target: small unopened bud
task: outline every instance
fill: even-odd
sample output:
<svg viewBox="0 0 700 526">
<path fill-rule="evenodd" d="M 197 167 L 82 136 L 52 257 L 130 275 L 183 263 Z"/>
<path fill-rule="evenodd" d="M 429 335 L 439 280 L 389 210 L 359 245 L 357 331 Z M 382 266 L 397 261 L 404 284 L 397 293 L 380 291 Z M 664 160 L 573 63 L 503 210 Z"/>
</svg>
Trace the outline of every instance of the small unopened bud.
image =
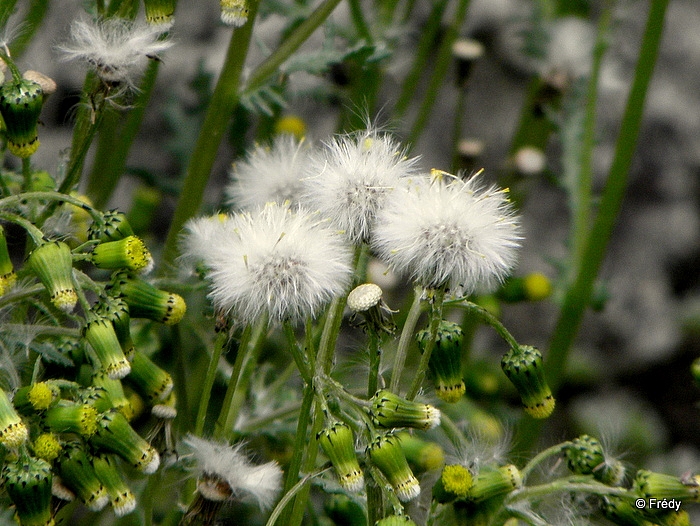
<svg viewBox="0 0 700 526">
<path fill-rule="evenodd" d="M 548 417 L 554 409 L 555 401 L 544 375 L 542 355 L 536 348 L 529 346 L 520 346 L 516 349 L 512 349 L 502 357 L 501 364 L 503 370 L 520 395 L 525 412 L 534 418 L 540 419 Z"/>
<path fill-rule="evenodd" d="M 97 477 L 106 489 L 113 511 L 118 518 L 124 516 L 135 510 L 136 504 L 136 499 L 133 493 L 124 481 L 114 460 L 111 455 L 100 454 L 93 458 L 93 466 Z"/>
<path fill-rule="evenodd" d="M 109 378 L 105 371 L 99 371 L 92 377 L 92 386 L 103 390 L 109 402 L 109 407 L 103 410 L 115 409 L 122 413 L 129 421 L 133 415 L 133 411 L 130 403 L 124 392 L 121 380 L 113 379 Z"/>
<path fill-rule="evenodd" d="M 440 468 L 444 463 L 444 450 L 439 444 L 421 439 L 414 434 L 407 432 L 403 432 L 398 435 L 401 447 L 409 464 L 414 472 L 422 472 L 434 470 Z"/>
<path fill-rule="evenodd" d="M 168 325 L 175 325 L 183 318 L 186 311 L 186 305 L 184 299 L 177 294 L 167 292 L 159 289 L 125 271 L 116 272 L 112 280 L 111 291 L 125 300 L 129 308 L 131 318 L 145 318 Z"/>
<path fill-rule="evenodd" d="M 588 435 L 582 435 L 572 441 L 570 446 L 566 450 L 566 456 L 568 467 L 573 473 L 585 475 L 593 474 L 595 479 L 606 484 L 614 485 L 620 483 L 624 475 L 624 466 L 618 461 L 614 459 L 607 459 L 604 453 L 603 448 L 598 440 Z"/>
<path fill-rule="evenodd" d="M 129 383 L 152 404 L 167 399 L 173 388 L 173 381 L 171 375 L 157 365 L 146 355 L 139 351 L 135 351 L 131 364 L 131 372 L 127 378 Z"/>
<path fill-rule="evenodd" d="M 83 331 L 83 336 L 93 349 L 102 369 L 109 378 L 116 379 L 124 378 L 131 370 L 131 366 L 124 353 L 112 323 L 107 319 L 99 315 L 94 309 L 92 312 L 88 313 L 88 321 Z"/>
<path fill-rule="evenodd" d="M 340 485 L 348 491 L 358 493 L 364 488 L 364 476 L 356 456 L 354 436 L 348 425 L 338 422 L 324 429 L 318 433 L 317 439 L 324 452 L 329 458 L 337 474 Z"/>
<path fill-rule="evenodd" d="M 37 436 L 32 445 L 32 448 L 36 457 L 47 461 L 51 462 L 57 458 L 62 450 L 62 446 L 56 434 L 50 432 L 46 432 Z"/>
<path fill-rule="evenodd" d="M 88 231 L 88 238 L 92 240 L 98 240 L 103 242 L 120 240 L 134 235 L 134 232 L 124 213 L 115 210 L 111 210 L 103 214 L 101 221 L 94 221 L 91 225 Z"/>
<path fill-rule="evenodd" d="M 118 412 L 113 411 L 102 414 L 99 420 L 96 433 L 89 440 L 90 444 L 98 449 L 115 454 L 140 471 L 146 474 L 152 474 L 158 469 L 160 461 L 157 451 L 134 430 L 124 416 Z"/>
<path fill-rule="evenodd" d="M 220 0 L 221 14 L 221 20 L 224 24 L 235 27 L 241 27 L 247 22 L 249 11 L 247 0 Z"/>
<path fill-rule="evenodd" d="M 296 115 L 287 115 L 279 118 L 275 124 L 275 133 L 280 134 L 290 134 L 300 140 L 306 135 L 306 124 L 302 118 Z"/>
<path fill-rule="evenodd" d="M 686 481 L 682 481 L 680 477 L 654 472 L 647 470 L 639 470 L 636 475 L 633 484 L 633 491 L 640 496 L 648 499 L 653 498 L 661 500 L 666 499 L 675 499 L 683 501 L 700 501 L 700 484 L 694 477 Z"/>
<path fill-rule="evenodd" d="M 551 295 L 552 291 L 552 285 L 550 280 L 544 275 L 540 273 L 533 273 L 519 278 L 511 278 L 506 281 L 498 293 L 498 298 L 509 303 L 524 301 L 539 301 L 545 299 Z"/>
<path fill-rule="evenodd" d="M 66 312 L 71 312 L 77 302 L 77 294 L 74 288 L 72 277 L 72 258 L 70 248 L 65 242 L 55 241 L 40 245 L 31 252 L 28 259 L 29 266 L 49 292 L 51 302 L 58 308 Z"/>
<path fill-rule="evenodd" d="M 413 474 L 408 464 L 397 437 L 390 433 L 378 436 L 367 448 L 367 454 L 372 463 L 382 472 L 392 486 L 398 498 L 403 502 L 408 502 L 418 497 L 420 493 L 420 484 Z"/>
<path fill-rule="evenodd" d="M 4 390 L 0 388 L 0 444 L 6 448 L 13 449 L 18 447 L 27 441 L 28 437 L 28 430 L 18 414 Z"/>
<path fill-rule="evenodd" d="M 469 499 L 478 503 L 499 495 L 503 495 L 511 491 L 522 487 L 522 478 L 518 469 L 513 464 L 499 467 L 484 467 L 474 479 L 473 484 L 469 492 Z"/>
<path fill-rule="evenodd" d="M 91 256 L 92 263 L 97 267 L 103 269 L 125 269 L 139 273 L 148 273 L 153 267 L 153 259 L 150 252 L 143 241 L 136 236 L 129 236 L 123 239 L 115 241 L 104 242 L 94 247 Z"/>
<path fill-rule="evenodd" d="M 145 14 L 148 25 L 161 26 L 168 29 L 173 23 L 176 0 L 144 0 Z"/>
<path fill-rule="evenodd" d="M 84 449 L 84 444 L 77 442 L 71 442 L 66 444 L 57 462 L 57 472 L 61 479 L 61 483 L 80 498 L 90 511 L 101 511 L 109 501 L 109 497 L 105 488 L 96 475 L 91 459 Z"/>
<path fill-rule="evenodd" d="M 3 486 L 15 507 L 16 517 L 22 526 L 48 526 L 53 524 L 51 500 L 52 477 L 51 466 L 44 460 L 22 455 L 17 462 L 7 462 L 2 472 L 4 482 Z"/>
<path fill-rule="evenodd" d="M 366 525 L 366 515 L 362 507 L 354 500 L 345 494 L 341 493 L 334 493 L 329 496 L 324 504 L 324 511 L 327 516 L 334 524 L 339 525 L 355 526 Z"/>
<path fill-rule="evenodd" d="M 10 257 L 4 229 L 0 224 L 0 296 L 2 296 L 8 292 L 14 285 L 17 277 L 14 271 L 14 267 Z"/>
<path fill-rule="evenodd" d="M 97 431 L 98 412 L 94 407 L 88 404 L 74 402 L 66 400 L 62 400 L 56 405 L 46 411 L 43 417 L 43 424 L 55 433 L 76 433 L 87 438 L 91 436 Z"/>
<path fill-rule="evenodd" d="M 445 466 L 440 477 L 433 488 L 433 498 L 438 502 L 442 504 L 448 503 L 458 499 L 466 499 L 473 484 L 472 475 L 470 471 L 465 467 L 459 464 Z"/>
<path fill-rule="evenodd" d="M 612 496 L 605 496 L 601 505 L 601 510 L 604 517 L 614 524 L 624 526 L 653 526 L 644 517 L 642 512 L 633 505 L 632 501 L 618 497 Z"/>
<path fill-rule="evenodd" d="M 457 402 L 465 393 L 466 389 L 461 370 L 461 353 L 462 331 L 459 325 L 443 319 L 438 326 L 436 339 L 429 362 L 429 367 L 438 397 L 447 402 L 452 403 Z M 417 334 L 419 348 L 422 354 L 430 338 L 430 331 L 424 330 Z"/>
<path fill-rule="evenodd" d="M 376 424 L 386 428 L 408 427 L 426 430 L 432 429 L 440 424 L 441 413 L 438 409 L 431 405 L 407 400 L 396 395 L 387 390 L 379 390 L 370 401 L 371 403 L 370 413 Z"/>
<path fill-rule="evenodd" d="M 416 526 L 416 523 L 407 516 L 403 515 L 392 515 L 379 520 L 375 524 L 375 526 Z"/>
<path fill-rule="evenodd" d="M 25 79 L 18 80 L 14 79 L 0 86 L 0 112 L 5 123 L 8 149 L 15 155 L 21 158 L 28 158 L 39 148 L 39 142 L 37 129 L 39 116 L 43 103 L 43 94 L 41 86 L 36 82 Z"/>
</svg>

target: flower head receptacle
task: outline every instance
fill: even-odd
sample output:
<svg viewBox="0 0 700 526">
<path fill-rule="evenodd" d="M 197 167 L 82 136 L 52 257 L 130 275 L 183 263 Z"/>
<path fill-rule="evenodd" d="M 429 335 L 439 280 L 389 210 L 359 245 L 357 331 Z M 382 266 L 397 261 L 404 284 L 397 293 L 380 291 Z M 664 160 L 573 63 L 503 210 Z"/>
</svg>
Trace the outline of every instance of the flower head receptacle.
<svg viewBox="0 0 700 526">
<path fill-rule="evenodd" d="M 13 449 L 18 447 L 27 441 L 29 433 L 26 426 L 15 409 L 5 391 L 0 388 L 0 444 L 9 449 Z"/>
<path fill-rule="evenodd" d="M 124 481 L 115 460 L 111 455 L 105 454 L 99 454 L 92 459 L 94 471 L 97 477 L 106 489 L 114 514 L 118 517 L 124 516 L 134 511 L 136 507 L 136 499 L 132 491 Z"/>
<path fill-rule="evenodd" d="M 89 438 L 89 443 L 98 450 L 116 454 L 133 467 L 146 474 L 152 474 L 157 470 L 160 464 L 160 458 L 158 452 L 135 431 L 123 415 L 116 411 L 111 411 L 101 415 L 97 423 L 97 432 Z"/>
<path fill-rule="evenodd" d="M 387 390 L 383 389 L 377 392 L 370 401 L 371 403 L 370 413 L 375 424 L 388 429 L 400 427 L 407 427 L 425 430 L 432 429 L 440 424 L 441 413 L 438 409 L 431 405 L 407 400 Z"/>
<path fill-rule="evenodd" d="M 507 465 L 503 466 L 484 466 L 473 480 L 473 484 L 469 491 L 469 500 L 479 503 L 500 495 L 504 495 L 516 489 L 522 488 L 522 476 L 516 466 L 512 465 Z"/>
<path fill-rule="evenodd" d="M 540 351 L 531 346 L 520 346 L 516 348 L 511 348 L 509 352 L 504 355 L 501 361 L 501 366 L 509 381 L 514 385 L 520 396 L 525 412 L 534 418 L 540 419 L 548 417 L 554 409 L 555 400 L 544 376 L 543 360 Z"/>
<path fill-rule="evenodd" d="M 51 304 L 66 312 L 71 312 L 77 302 L 77 294 L 73 285 L 72 272 L 72 259 L 70 247 L 62 241 L 46 242 L 34 249 L 28 257 L 28 263 L 30 268 L 49 292 Z"/>
<path fill-rule="evenodd" d="M 329 458 L 336 472 L 340 485 L 345 489 L 352 492 L 360 492 L 364 487 L 364 476 L 358 461 L 355 450 L 355 442 L 353 434 L 350 428 L 345 423 L 337 422 L 317 433 L 317 440 L 324 452 Z"/>
<path fill-rule="evenodd" d="M 360 323 L 365 329 L 373 331 L 376 334 L 384 333 L 393 334 L 396 328 L 390 317 L 391 311 L 382 298 L 383 291 L 379 286 L 373 283 L 364 283 L 356 287 L 348 294 L 347 301 L 348 308 L 356 315 L 360 314 L 364 317 L 364 321 Z"/>
<path fill-rule="evenodd" d="M 186 312 L 186 304 L 183 298 L 177 294 L 161 290 L 131 274 L 125 270 L 116 272 L 113 276 L 110 290 L 112 294 L 121 297 L 127 304 L 129 308 L 129 313 L 132 318 L 145 318 L 168 325 L 174 325 L 180 322 Z"/>
<path fill-rule="evenodd" d="M 451 464 L 444 467 L 440 477 L 433 487 L 433 498 L 438 502 L 444 504 L 459 499 L 466 499 L 473 484 L 473 480 L 471 472 L 465 467 L 460 464 Z"/>
<path fill-rule="evenodd" d="M 103 242 L 94 247 L 91 254 L 91 261 L 97 268 L 106 269 L 124 269 L 141 274 L 149 272 L 153 267 L 154 263 L 150 252 L 143 241 L 138 237 L 132 235 L 119 240 Z"/>
<path fill-rule="evenodd" d="M 7 139 L 7 146 L 11 153 L 21 158 L 27 158 L 36 152 L 39 146 L 38 132 L 37 130 L 39 117 L 43 104 L 43 90 L 37 82 L 25 79 L 14 79 L 0 86 L 0 112 L 5 124 L 5 132 Z"/>
<path fill-rule="evenodd" d="M 116 210 L 112 210 L 104 213 L 100 221 L 93 221 L 88 230 L 88 238 L 91 240 L 99 240 L 100 242 L 117 241 L 134 235 L 134 232 L 125 214 Z"/>
<path fill-rule="evenodd" d="M 376 466 L 387 479 L 392 486 L 399 500 L 403 502 L 408 502 L 418 497 L 420 493 L 420 485 L 409 466 L 396 435 L 389 433 L 377 436 L 367 449 L 367 454 L 372 463 Z"/>
<path fill-rule="evenodd" d="M 124 378 L 131 370 L 131 366 L 124 353 L 112 323 L 109 319 L 100 315 L 96 309 L 88 313 L 88 320 L 86 325 L 83 330 L 83 336 L 93 350 L 99 362 L 99 367 L 106 373 L 109 378 L 116 379 Z"/>
<path fill-rule="evenodd" d="M 595 479 L 605 484 L 616 485 L 622 481 L 625 473 L 625 469 L 621 462 L 615 459 L 611 459 L 607 457 L 600 442 L 596 439 L 588 435 L 582 435 L 571 441 L 570 445 L 566 448 L 566 458 L 568 467 L 573 473 L 585 475 L 593 475 Z"/>
<path fill-rule="evenodd" d="M 97 431 L 98 412 L 92 405 L 85 403 L 78 403 L 67 400 L 61 400 L 58 404 L 46 411 L 43 416 L 43 423 L 47 428 L 56 433 L 75 433 L 87 438 L 93 435 Z"/>
<path fill-rule="evenodd" d="M 438 326 L 436 339 L 429 362 L 429 367 L 438 397 L 447 402 L 454 403 L 460 399 L 466 391 L 461 369 L 461 353 L 462 331 L 459 325 L 443 319 Z M 430 338 L 430 330 L 422 330 L 417 335 L 419 348 L 423 353 Z"/>
</svg>

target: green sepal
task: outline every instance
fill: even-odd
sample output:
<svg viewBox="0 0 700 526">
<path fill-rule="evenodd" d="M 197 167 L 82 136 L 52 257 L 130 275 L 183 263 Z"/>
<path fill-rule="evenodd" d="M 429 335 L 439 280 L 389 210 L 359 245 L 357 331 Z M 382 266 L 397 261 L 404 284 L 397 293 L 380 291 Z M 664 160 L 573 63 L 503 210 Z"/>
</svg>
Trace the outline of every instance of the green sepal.
<svg viewBox="0 0 700 526">
<path fill-rule="evenodd" d="M 389 433 L 377 436 L 373 442 L 367 448 L 367 455 L 370 460 L 382 473 L 387 479 L 402 502 L 408 502 L 418 497 L 420 493 L 420 486 L 409 466 L 398 439 L 394 434 Z"/>
<path fill-rule="evenodd" d="M 354 435 L 348 425 L 341 422 L 337 422 L 320 431 L 317 435 L 317 440 L 324 452 L 329 458 L 336 472 L 340 485 L 347 490 L 353 492 L 360 492 L 364 487 L 364 476 L 356 456 Z"/>
<path fill-rule="evenodd" d="M 150 271 L 153 266 L 153 259 L 151 254 L 145 244 L 139 237 L 132 235 L 119 240 L 102 242 L 94 247 L 91 254 L 91 261 L 97 268 L 106 269 L 127 269 L 134 272 L 143 273 Z"/>
<path fill-rule="evenodd" d="M 152 404 L 167 399 L 173 388 L 173 380 L 171 375 L 157 365 L 146 355 L 139 351 L 135 351 L 131 364 L 131 372 L 125 380 L 131 385 Z"/>
<path fill-rule="evenodd" d="M 498 496 L 504 495 L 516 489 L 522 488 L 522 477 L 516 466 L 512 465 L 506 465 L 504 466 L 487 466 L 483 467 L 474 479 L 470 490 L 468 499 L 474 502 L 479 503 Z"/>
<path fill-rule="evenodd" d="M 145 318 L 168 325 L 178 324 L 186 312 L 186 305 L 184 299 L 179 295 L 161 290 L 146 282 L 132 275 L 127 271 L 119 271 L 114 274 L 109 289 L 111 294 L 123 298 L 129 307 L 130 317 L 135 318 Z"/>
<path fill-rule="evenodd" d="M 28 437 L 28 430 L 4 390 L 0 388 L 0 444 L 6 448 L 13 449 L 18 447 L 27 441 Z"/>
<path fill-rule="evenodd" d="M 96 475 L 91 458 L 85 450 L 85 444 L 78 442 L 70 442 L 65 444 L 63 450 L 56 463 L 57 473 L 65 486 L 76 494 L 91 511 L 100 511 L 108 504 L 109 498 L 106 489 Z"/>
<path fill-rule="evenodd" d="M 173 20 L 175 8 L 175 0 L 144 0 L 145 14 L 147 23 L 153 25 L 169 25 L 173 23 Z"/>
<path fill-rule="evenodd" d="M 41 86 L 36 82 L 25 79 L 13 80 L 7 82 L 0 87 L 0 113 L 4 119 L 8 149 L 15 155 L 21 158 L 30 157 L 39 148 L 38 129 L 38 122 L 43 104 L 43 92 Z"/>
<path fill-rule="evenodd" d="M 519 393 L 525 412 L 534 418 L 540 419 L 548 417 L 554 409 L 555 401 L 544 374 L 543 360 L 540 351 L 531 346 L 520 346 L 516 349 L 512 348 L 502 358 L 501 365 L 504 372 Z"/>
<path fill-rule="evenodd" d="M 130 373 L 131 366 L 124 353 L 112 323 L 106 318 L 102 316 L 95 309 L 87 314 L 87 323 L 83 331 L 83 336 L 93 350 L 99 362 L 102 371 L 106 373 L 109 378 L 116 379 L 121 379 Z"/>
<path fill-rule="evenodd" d="M 73 285 L 72 272 L 72 257 L 70 247 L 62 241 L 54 241 L 42 244 L 33 250 L 28 257 L 29 268 L 33 271 L 49 293 L 51 302 L 60 309 L 66 312 L 71 312 L 77 302 L 77 294 Z"/>
<path fill-rule="evenodd" d="M 103 214 L 101 221 L 93 221 L 88 231 L 88 239 L 93 240 L 99 240 L 100 242 L 117 241 L 128 237 L 135 234 L 125 214 L 116 210 L 111 210 Z"/>
<path fill-rule="evenodd" d="M 4 487 L 15 507 L 15 512 L 20 524 L 24 526 L 49 526 L 53 524 L 51 501 L 52 493 L 52 473 L 50 464 L 44 460 L 23 455 L 17 461 L 6 463 L 2 471 Z"/>
<path fill-rule="evenodd" d="M 466 389 L 461 370 L 461 344 L 463 336 L 461 328 L 458 324 L 442 319 L 438 326 L 436 340 L 429 361 L 429 367 L 438 397 L 447 402 L 452 403 L 457 402 L 464 394 Z M 423 330 L 418 332 L 417 337 L 419 348 L 422 354 L 430 338 L 430 330 Z"/>
<path fill-rule="evenodd" d="M 98 412 L 91 404 L 73 402 L 68 400 L 61 400 L 59 403 L 47 410 L 44 414 L 42 420 L 44 425 L 54 432 L 59 433 L 77 433 L 84 437 L 89 437 L 97 431 Z"/>
<path fill-rule="evenodd" d="M 136 499 L 133 493 L 125 482 L 114 459 L 111 455 L 100 454 L 93 457 L 92 462 L 97 477 L 104 486 L 107 492 L 113 511 L 118 518 L 124 516 L 135 510 L 136 506 Z"/>
<path fill-rule="evenodd" d="M 371 400 L 370 413 L 376 425 L 391 429 L 401 427 L 406 427 L 427 430 L 434 428 L 440 424 L 441 412 L 432 405 L 407 400 L 387 390 L 383 389 L 378 391 Z"/>
</svg>

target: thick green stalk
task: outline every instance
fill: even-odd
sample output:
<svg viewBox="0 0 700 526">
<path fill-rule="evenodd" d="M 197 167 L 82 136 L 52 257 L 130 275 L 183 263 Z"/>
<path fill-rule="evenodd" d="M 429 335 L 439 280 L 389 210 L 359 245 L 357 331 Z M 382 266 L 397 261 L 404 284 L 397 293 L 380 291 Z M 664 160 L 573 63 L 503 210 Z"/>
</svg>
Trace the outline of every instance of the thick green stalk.
<svg viewBox="0 0 700 526">
<path fill-rule="evenodd" d="M 415 328 L 422 311 L 421 298 L 423 291 L 422 287 L 414 287 L 414 298 L 406 319 L 403 326 L 394 360 L 393 368 L 389 388 L 390 392 L 398 393 L 401 378 L 409 346 L 412 340 Z"/>
<path fill-rule="evenodd" d="M 459 0 L 453 19 L 444 36 L 435 58 L 435 67 L 422 103 L 418 110 L 418 114 L 410 132 L 407 142 L 413 148 L 416 144 L 430 116 L 436 100 L 440 91 L 444 86 L 445 80 L 451 64 L 452 46 L 459 34 L 459 31 L 465 19 L 470 0 Z"/>
<path fill-rule="evenodd" d="M 251 0 L 249 4 L 249 20 L 244 26 L 233 30 L 226 57 L 206 113 L 193 151 L 189 161 L 183 184 L 163 250 L 163 262 L 162 269 L 168 269 L 177 256 L 177 244 L 180 231 L 186 222 L 198 212 L 211 171 L 220 145 L 232 115 L 239 102 L 239 90 L 241 77 L 250 42 L 259 0 Z"/>
<path fill-rule="evenodd" d="M 584 313 L 589 303 L 596 278 L 604 257 L 626 191 L 629 172 L 635 150 L 640 129 L 646 95 L 658 54 L 668 0 L 652 0 L 633 81 L 622 120 L 613 160 L 605 187 L 600 200 L 599 211 L 591 228 L 575 280 L 566 292 L 560 314 L 552 336 L 544 366 L 550 387 L 555 395 L 565 373 L 569 352 L 578 331 Z M 526 418 L 520 430 L 518 443 L 521 449 L 532 449 L 541 428 L 541 422 Z"/>
<path fill-rule="evenodd" d="M 434 291 L 433 301 L 431 308 L 429 322 L 429 339 L 420 358 L 418 368 L 409 388 L 406 398 L 411 401 L 416 397 L 421 387 L 427 371 L 429 362 L 437 337 L 437 333 L 439 325 L 442 320 L 443 304 L 445 293 L 444 287 Z"/>
<path fill-rule="evenodd" d="M 202 436 L 203 432 L 212 389 L 218 369 L 219 362 L 222 352 L 227 340 L 226 332 L 222 332 L 217 335 L 207 371 L 203 385 L 196 418 L 194 432 L 195 436 Z"/>
</svg>

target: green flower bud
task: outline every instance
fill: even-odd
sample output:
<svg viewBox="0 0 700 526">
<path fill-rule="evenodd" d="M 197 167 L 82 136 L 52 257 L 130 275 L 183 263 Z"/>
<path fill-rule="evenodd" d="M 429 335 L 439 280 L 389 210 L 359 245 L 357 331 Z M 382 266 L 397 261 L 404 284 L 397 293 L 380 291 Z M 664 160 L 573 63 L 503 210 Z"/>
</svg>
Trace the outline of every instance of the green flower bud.
<svg viewBox="0 0 700 526">
<path fill-rule="evenodd" d="M 71 312 L 77 302 L 77 295 L 74 288 L 72 277 L 72 258 L 69 246 L 61 241 L 55 241 L 43 244 L 33 250 L 30 254 L 28 260 L 29 266 L 49 292 L 51 302 L 58 308 L 67 312 Z"/>
<path fill-rule="evenodd" d="M 136 504 L 136 498 L 124 481 L 114 459 L 111 455 L 100 454 L 95 456 L 92 460 L 95 473 L 97 477 L 106 489 L 111 504 L 114 512 L 117 517 L 122 517 L 134 511 Z"/>
<path fill-rule="evenodd" d="M 442 504 L 448 503 L 458 499 L 466 499 L 473 483 L 471 472 L 464 466 L 458 464 L 454 465 L 449 465 L 445 466 L 440 477 L 433 488 L 433 498 L 438 502 Z"/>
<path fill-rule="evenodd" d="M 381 519 L 375 523 L 375 526 L 416 526 L 416 523 L 410 519 L 410 517 L 402 515 L 393 515 L 388 517 Z"/>
<path fill-rule="evenodd" d="M 221 20 L 224 24 L 236 27 L 240 27 L 246 23 L 248 17 L 249 11 L 247 0 L 220 0 L 221 12 Z"/>
<path fill-rule="evenodd" d="M 9 449 L 13 449 L 18 447 L 28 440 L 28 430 L 15 409 L 4 390 L 0 388 L 0 444 Z"/>
<path fill-rule="evenodd" d="M 633 484 L 633 490 L 640 496 L 645 498 L 666 499 L 675 499 L 685 501 L 700 501 L 700 484 L 693 478 L 687 483 L 675 476 L 653 472 L 648 470 L 639 470 L 636 475 Z"/>
<path fill-rule="evenodd" d="M 92 381 L 92 386 L 102 390 L 106 396 L 108 403 L 108 407 L 99 411 L 102 412 L 114 408 L 123 414 L 129 421 L 133 415 L 133 411 L 130 403 L 124 392 L 122 384 L 120 380 L 110 379 L 104 371 L 100 371 L 93 376 Z"/>
<path fill-rule="evenodd" d="M 548 417 L 553 411 L 555 404 L 554 398 L 544 376 L 542 355 L 536 348 L 529 346 L 521 346 L 517 349 L 512 349 L 504 355 L 501 361 L 502 369 L 508 378 L 515 387 L 520 395 L 525 412 L 534 418 L 540 419 Z"/>
<path fill-rule="evenodd" d="M 144 0 L 145 13 L 148 24 L 162 26 L 170 26 L 173 22 L 175 6 L 175 0 Z"/>
<path fill-rule="evenodd" d="M 125 271 L 120 271 L 113 276 L 111 288 L 113 294 L 121 296 L 126 302 L 129 307 L 129 311 L 132 318 L 144 318 L 170 325 L 178 324 L 186 312 L 186 305 L 184 299 L 177 294 L 165 292 L 140 279 L 134 277 Z"/>
<path fill-rule="evenodd" d="M 588 475 L 593 474 L 594 478 L 606 484 L 615 485 L 621 481 L 624 475 L 624 467 L 619 461 L 606 459 L 602 446 L 598 440 L 588 435 L 582 435 L 572 441 L 571 445 L 566 450 L 566 458 L 569 469 L 574 473 L 584 475 Z"/>
<path fill-rule="evenodd" d="M 350 428 L 345 423 L 337 422 L 332 425 L 324 429 L 317 434 L 317 439 L 324 452 L 329 458 L 337 474 L 340 485 L 345 489 L 352 492 L 360 492 L 364 487 L 364 477 L 359 465 L 355 451 L 355 443 L 353 434 Z"/>
<path fill-rule="evenodd" d="M 21 158 L 28 158 L 39 148 L 39 142 L 37 129 L 39 116 L 43 105 L 43 91 L 38 83 L 25 79 L 9 81 L 0 87 L 0 113 L 5 123 L 8 149 L 15 155 Z"/>
<path fill-rule="evenodd" d="M 337 493 L 329 496 L 324 505 L 324 510 L 326 514 L 336 525 L 351 526 L 366 526 L 367 521 L 363 508 L 356 502 L 346 495 L 341 493 Z"/>
<path fill-rule="evenodd" d="M 43 416 L 43 423 L 52 431 L 58 433 L 66 433 L 70 432 L 79 434 L 85 437 L 89 437 L 97 431 L 98 411 L 92 406 L 88 404 L 74 402 L 66 400 L 61 400 L 58 404 L 52 407 L 45 412 Z"/>
<path fill-rule="evenodd" d="M 91 511 L 101 511 L 109 501 L 109 497 L 105 488 L 96 475 L 91 459 L 84 449 L 84 445 L 78 442 L 70 442 L 65 445 L 61 455 L 58 460 L 56 467 L 62 483 L 71 491 L 75 493 Z"/>
<path fill-rule="evenodd" d="M 17 277 L 14 271 L 14 267 L 10 257 L 4 229 L 0 224 L 0 297 L 7 293 L 14 285 Z"/>
<path fill-rule="evenodd" d="M 119 240 L 103 242 L 93 248 L 91 255 L 91 261 L 97 267 L 103 269 L 127 269 L 139 273 L 146 273 L 152 269 L 153 265 L 153 259 L 143 240 L 133 235 Z"/>
<path fill-rule="evenodd" d="M 122 298 L 118 297 L 104 296 L 96 306 L 95 309 L 99 316 L 108 319 L 112 324 L 123 352 L 127 359 L 131 360 L 135 351 L 135 345 L 131 336 L 130 329 L 130 315 L 127 303 Z"/>
<path fill-rule="evenodd" d="M 53 526 L 54 522 L 52 516 L 51 499 L 52 477 L 51 466 L 44 460 L 26 456 L 22 456 L 17 462 L 8 462 L 3 469 L 2 474 L 4 481 L 4 487 L 15 507 L 16 516 L 22 526 Z"/>
<path fill-rule="evenodd" d="M 173 381 L 171 375 L 154 363 L 150 358 L 140 351 L 135 351 L 131 365 L 131 372 L 126 380 L 152 404 L 167 399 L 173 388 Z"/>
<path fill-rule="evenodd" d="M 652 523 L 648 522 L 643 516 L 642 512 L 633 505 L 631 501 L 617 497 L 611 496 L 605 496 L 601 505 L 601 510 L 604 517 L 614 524 L 621 526 L 652 526 Z"/>
<path fill-rule="evenodd" d="M 87 314 L 88 321 L 83 331 L 83 335 L 85 339 L 90 345 L 99 361 L 102 370 L 106 373 L 109 378 L 116 379 L 121 379 L 130 373 L 131 366 L 124 354 L 113 325 L 109 320 L 99 315 L 95 310 Z"/>
<path fill-rule="evenodd" d="M 56 182 L 50 174 L 47 171 L 41 170 L 40 171 L 36 171 L 31 174 L 30 186 L 29 191 L 53 191 L 56 187 Z"/>
<path fill-rule="evenodd" d="M 116 210 L 111 210 L 103 214 L 101 221 L 94 221 L 91 225 L 88 231 L 88 239 L 93 240 L 97 240 L 104 242 L 121 240 L 135 234 L 125 214 Z"/>
<path fill-rule="evenodd" d="M 459 324 L 443 320 L 439 323 L 436 339 L 429 362 L 429 367 L 435 386 L 436 394 L 443 400 L 450 403 L 457 402 L 464 394 L 466 389 L 461 370 L 461 343 L 463 335 Z M 422 330 L 417 335 L 419 348 L 422 354 L 430 338 L 430 330 Z"/>
<path fill-rule="evenodd" d="M 58 457 L 62 449 L 62 445 L 58 438 L 54 433 L 49 432 L 47 433 L 43 433 L 37 436 L 37 438 L 33 441 L 32 448 L 36 457 L 47 461 L 52 462 Z"/>
<path fill-rule="evenodd" d="M 414 472 L 423 472 L 437 469 L 443 466 L 444 462 L 444 451 L 442 447 L 436 443 L 423 440 L 415 435 L 407 432 L 397 434 L 400 444 L 408 462 Z"/>
<path fill-rule="evenodd" d="M 394 435 L 389 433 L 384 435 L 377 436 L 373 442 L 367 447 L 367 454 L 372 463 L 378 468 L 387 479 L 392 486 L 398 497 L 402 502 L 408 502 L 418 497 L 420 493 L 420 486 L 418 481 L 413 474 L 402 451 L 398 438 Z"/>
<path fill-rule="evenodd" d="M 139 234 L 144 232 L 148 232 L 158 207 L 162 199 L 162 195 L 160 191 L 153 187 L 143 185 L 136 188 L 131 197 L 132 201 L 128 216 L 129 221 L 135 233 Z"/>
<path fill-rule="evenodd" d="M 506 281 L 498 293 L 499 299 L 511 303 L 523 301 L 539 301 L 545 299 L 551 295 L 552 291 L 552 285 L 550 280 L 544 275 L 540 273 L 532 273 L 523 277 L 515 278 L 511 278 Z"/>
<path fill-rule="evenodd" d="M 89 440 L 90 444 L 99 450 L 116 454 L 128 463 L 145 474 L 153 474 L 158 468 L 160 461 L 157 451 L 136 432 L 121 413 L 113 411 L 102 414 L 97 424 L 97 431 Z"/>
<path fill-rule="evenodd" d="M 516 489 L 522 488 L 522 478 L 518 469 L 513 464 L 499 467 L 484 467 L 475 478 L 472 486 L 469 492 L 469 499 L 474 502 L 481 502 L 500 495 L 504 495 Z"/>
<path fill-rule="evenodd" d="M 371 403 L 370 413 L 376 425 L 387 428 L 408 427 L 426 430 L 432 429 L 440 424 L 441 413 L 438 409 L 430 405 L 406 400 L 386 390 L 379 390 L 370 401 Z"/>
<path fill-rule="evenodd" d="M 18 389 L 14 396 L 13 403 L 19 412 L 26 415 L 45 410 L 52 406 L 56 400 L 60 397 L 60 389 L 54 382 L 37 382 L 35 384 Z"/>
</svg>

